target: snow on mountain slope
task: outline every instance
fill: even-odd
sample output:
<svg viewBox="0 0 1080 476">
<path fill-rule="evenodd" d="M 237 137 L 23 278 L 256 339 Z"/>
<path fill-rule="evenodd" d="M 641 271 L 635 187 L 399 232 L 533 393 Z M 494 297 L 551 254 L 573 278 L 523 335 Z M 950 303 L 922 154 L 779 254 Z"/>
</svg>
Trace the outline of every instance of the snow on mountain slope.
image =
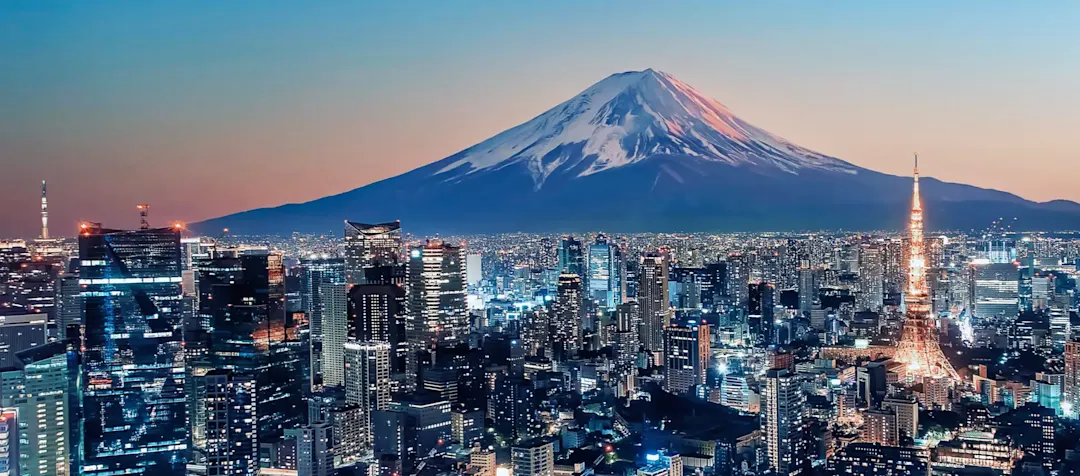
<svg viewBox="0 0 1080 476">
<path fill-rule="evenodd" d="M 513 164 L 524 164 L 530 173 L 538 190 L 555 171 L 573 170 L 579 178 L 657 156 L 684 156 L 742 167 L 765 167 L 797 175 L 800 169 L 815 169 L 854 174 L 861 169 L 846 162 L 802 148 L 740 119 L 724 106 L 668 74 L 648 69 L 611 75 L 578 95 L 525 123 L 504 132 L 446 159 L 447 164 L 435 173 L 451 180 L 482 171 L 497 170 Z"/>
</svg>

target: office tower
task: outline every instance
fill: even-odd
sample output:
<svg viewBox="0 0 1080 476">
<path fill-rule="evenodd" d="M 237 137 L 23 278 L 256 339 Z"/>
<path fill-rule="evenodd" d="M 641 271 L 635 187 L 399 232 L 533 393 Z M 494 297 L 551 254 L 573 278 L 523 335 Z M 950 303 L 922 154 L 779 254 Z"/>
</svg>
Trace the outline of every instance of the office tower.
<svg viewBox="0 0 1080 476">
<path fill-rule="evenodd" d="M 979 261 L 972 264 L 972 283 L 973 315 L 985 318 L 1003 317 L 1011 318 L 1016 316 L 1019 311 L 1019 269 L 1014 263 L 987 263 Z"/>
<path fill-rule="evenodd" d="M 882 406 L 883 409 L 890 410 L 895 413 L 899 435 L 910 439 L 914 439 L 918 437 L 919 416 L 919 408 L 918 401 L 911 397 L 903 396 L 894 396 L 883 399 Z"/>
<path fill-rule="evenodd" d="M 390 345 L 391 373 L 405 373 L 405 362 L 408 351 L 408 344 L 405 334 L 405 316 L 407 303 L 404 289 L 394 284 L 368 284 L 353 286 L 349 291 L 348 313 L 349 317 L 348 340 L 356 342 L 383 342 Z"/>
<path fill-rule="evenodd" d="M 485 410 L 478 408 L 459 408 L 454 410 L 451 416 L 452 425 L 451 430 L 451 440 L 465 447 L 475 444 L 480 442 L 486 432 L 485 423 Z"/>
<path fill-rule="evenodd" d="M 345 221 L 344 233 L 345 241 L 344 249 L 345 281 L 351 284 L 362 284 L 366 282 L 364 278 L 364 268 L 397 265 L 400 261 L 400 254 L 402 250 L 401 226 L 399 221 L 376 224 L 370 224 Z"/>
<path fill-rule="evenodd" d="M 566 236 L 559 242 L 558 255 L 558 261 L 559 271 L 569 274 L 574 274 L 582 277 L 587 276 L 587 271 L 584 255 L 584 247 L 582 243 L 571 236 Z"/>
<path fill-rule="evenodd" d="M 703 306 L 702 302 L 705 292 L 706 284 L 706 271 L 702 268 L 685 268 L 679 267 L 672 270 L 675 297 L 673 303 L 677 309 L 688 310 L 700 310 Z"/>
<path fill-rule="evenodd" d="M 68 336 L 68 328 L 72 326 L 82 326 L 82 311 L 81 288 L 78 282 L 78 273 L 67 272 L 61 275 L 59 279 L 56 315 L 58 339 L 62 341 L 66 340 Z"/>
<path fill-rule="evenodd" d="M 905 375 L 910 382 L 927 377 L 936 378 L 948 378 L 954 381 L 959 381 L 959 377 L 940 348 L 934 319 L 930 314 L 929 293 L 926 276 L 926 259 L 924 254 L 923 217 L 920 193 L 917 160 L 917 155 L 914 172 L 912 207 L 909 226 L 909 241 L 908 284 L 904 297 L 906 312 L 901 339 L 894 356 L 896 361 L 905 364 Z"/>
<path fill-rule="evenodd" d="M 798 278 L 799 313 L 805 316 L 810 314 L 814 304 L 819 299 L 818 296 L 820 284 L 819 273 L 817 269 L 806 266 L 799 268 L 797 272 Z"/>
<path fill-rule="evenodd" d="M 437 241 L 430 241 L 425 245 L 411 248 L 408 269 L 408 295 L 409 310 L 406 320 L 406 333 L 410 350 L 407 355 L 406 372 L 413 380 L 419 374 L 420 352 L 429 352 L 439 346 L 453 346 L 467 341 L 469 329 L 468 311 L 466 305 L 465 261 L 464 248 Z M 415 385 L 415 381 L 410 381 L 410 386 Z"/>
<path fill-rule="evenodd" d="M 861 434 L 861 441 L 869 443 L 874 443 L 886 446 L 899 446 L 899 433 L 896 413 L 891 410 L 870 409 L 864 413 L 864 424 Z"/>
<path fill-rule="evenodd" d="M 803 437 L 804 416 L 803 412 L 805 397 L 801 390 L 799 380 L 789 370 L 768 370 L 761 384 L 761 427 L 765 444 L 767 468 L 778 474 L 790 475 L 800 473 L 806 443 Z"/>
<path fill-rule="evenodd" d="M 750 265 L 746 256 L 739 254 L 732 254 L 727 257 L 726 262 L 727 277 L 726 282 L 727 288 L 725 294 L 733 301 L 736 306 L 745 306 L 749 299 L 749 290 L 748 285 L 750 278 Z"/>
<path fill-rule="evenodd" d="M 259 442 L 268 443 L 280 440 L 285 428 L 294 426 L 302 420 L 303 393 L 301 342 L 293 316 L 285 312 L 283 267 L 280 255 L 262 250 L 227 251 L 216 251 L 212 257 L 196 259 L 198 295 L 197 327 L 185 338 L 190 378 L 197 379 L 211 369 L 223 369 L 254 378 L 257 389 Z M 198 409 L 204 400 L 200 394 L 190 394 L 188 405 L 195 449 L 199 449 L 202 430 L 202 412 Z M 197 391 L 206 387 L 193 380 L 188 388 Z"/>
<path fill-rule="evenodd" d="M 512 445 L 511 454 L 512 473 L 516 476 L 554 476 L 554 443 L 550 441 L 533 440 Z"/>
<path fill-rule="evenodd" d="M 665 369 L 665 377 L 664 386 L 667 391 L 676 394 L 683 394 L 698 385 L 703 385 L 707 383 L 707 373 L 710 360 L 710 344 L 709 325 L 704 324 L 685 326 L 673 325 L 665 328 L 665 343 L 664 347 Z"/>
<path fill-rule="evenodd" d="M 641 324 L 640 313 L 640 305 L 634 301 L 630 301 L 617 306 L 616 317 L 616 331 L 614 337 L 614 370 L 617 381 L 615 385 L 617 395 L 624 397 L 628 396 L 635 390 L 636 362 L 640 348 L 639 329 Z"/>
<path fill-rule="evenodd" d="M 658 253 L 648 253 L 641 257 L 639 267 L 638 301 L 641 306 L 642 323 L 640 340 L 646 350 L 655 353 L 663 353 L 663 329 L 669 325 L 671 320 L 671 312 L 669 307 L 668 282 L 668 263 L 666 257 Z"/>
<path fill-rule="evenodd" d="M 420 386 L 424 391 L 431 392 L 437 395 L 442 399 L 454 404 L 458 403 L 459 399 L 459 391 L 458 370 L 455 368 L 447 368 L 425 367 L 422 372 L 422 381 Z"/>
<path fill-rule="evenodd" d="M 883 307 L 884 284 L 884 254 L 882 248 L 877 245 L 865 245 L 860 249 L 859 256 L 858 290 L 856 308 L 861 311 L 865 310 L 878 311 Z"/>
<path fill-rule="evenodd" d="M 331 423 L 325 422 L 314 422 L 292 429 L 286 430 L 286 437 L 294 439 L 296 448 L 296 472 L 298 476 L 334 476 L 332 437 Z"/>
<path fill-rule="evenodd" d="M 390 400 L 390 372 L 391 346 L 384 342 L 349 342 L 344 344 L 346 403 L 359 407 L 359 443 L 362 448 L 370 449 L 373 443 L 372 426 L 372 415 L 374 411 L 386 410 Z"/>
<path fill-rule="evenodd" d="M 886 293 L 899 293 L 903 291 L 907 285 L 905 248 L 902 241 L 894 239 L 886 242 L 884 246 L 883 273 L 883 278 L 884 282 L 883 286 Z"/>
<path fill-rule="evenodd" d="M 393 400 L 388 405 L 389 410 L 407 415 L 415 430 L 415 447 L 418 457 L 425 457 L 434 449 L 441 447 L 451 436 L 451 403 L 427 392 L 417 392 L 412 394 L 395 395 Z"/>
<path fill-rule="evenodd" d="M 577 275 L 565 273 L 559 276 L 556 298 L 551 307 L 552 333 L 552 343 L 555 348 L 556 356 L 562 359 L 568 359 L 582 349 L 582 323 L 585 317 L 584 300 L 581 278 Z"/>
<path fill-rule="evenodd" d="M 381 461 L 385 459 L 396 461 L 401 467 L 401 471 L 397 474 L 404 474 L 411 472 L 419 454 L 417 450 L 417 429 L 415 417 L 400 411 L 385 410 L 372 412 L 373 436 L 373 451 L 375 458 Z"/>
<path fill-rule="evenodd" d="M 336 258 L 313 258 L 301 260 L 301 306 L 308 318 L 311 390 L 320 390 L 324 384 L 324 372 L 322 360 L 324 354 L 323 350 L 325 333 L 322 298 L 323 294 L 320 290 L 323 284 L 337 284 L 346 283 L 345 260 Z"/>
<path fill-rule="evenodd" d="M 877 406 L 881 402 L 885 395 L 887 388 L 887 370 L 883 362 L 877 361 L 871 361 L 857 368 L 856 373 L 858 400 L 858 406 L 872 408 Z"/>
<path fill-rule="evenodd" d="M 527 356 L 541 356 L 546 354 L 550 350 L 551 334 L 551 322 L 550 317 L 551 313 L 549 309 L 542 307 L 537 307 L 524 313 L 521 318 L 522 324 L 522 339 L 523 349 Z"/>
<path fill-rule="evenodd" d="M 344 345 L 347 339 L 348 329 L 348 283 L 322 283 L 319 288 L 322 322 L 322 353 L 320 358 L 323 377 L 323 385 L 329 387 L 340 387 L 344 385 Z"/>
<path fill-rule="evenodd" d="M 588 277 L 587 277 L 589 297 L 598 302 L 600 306 L 610 310 L 622 302 L 624 293 L 622 277 L 624 273 L 621 251 L 618 246 L 610 243 L 605 235 L 600 234 L 589 248 L 588 257 Z"/>
<path fill-rule="evenodd" d="M 34 313 L 30 314 L 24 314 L 0 316 L 0 368 L 7 368 L 16 366 L 18 362 L 16 354 L 28 349 L 45 344 L 47 339 L 46 334 L 47 318 L 45 314 Z"/>
<path fill-rule="evenodd" d="M 1080 410 L 1080 341 L 1074 340 L 1065 344 L 1064 349 L 1064 404 L 1067 417 L 1074 417 Z"/>
<path fill-rule="evenodd" d="M 492 391 L 489 398 L 490 412 L 493 422 L 493 427 L 501 436 L 509 441 L 518 441 L 529 437 L 535 433 L 536 418 L 535 414 L 536 408 L 534 391 L 530 382 L 516 377 L 502 375 L 495 378 Z"/>
<path fill-rule="evenodd" d="M 15 427 L 17 434 L 13 434 L 5 441 L 18 446 L 0 453 L 18 456 L 16 468 L 8 468 L 7 474 L 51 476 L 65 476 L 69 474 L 72 443 L 69 438 L 71 412 L 69 406 L 69 367 L 65 344 L 56 342 L 19 352 L 16 356 L 16 365 L 0 372 L 0 406 L 5 409 L 13 409 L 20 420 Z"/>
<path fill-rule="evenodd" d="M 827 465 L 827 474 L 876 475 L 909 476 L 926 476 L 930 470 L 930 465 L 922 450 L 911 448 L 888 447 L 869 443 L 852 443 L 842 448 L 829 459 Z"/>
<path fill-rule="evenodd" d="M 722 297 L 726 294 L 727 286 L 726 282 L 727 276 L 727 266 L 726 262 L 705 264 L 704 273 L 704 279 L 702 283 L 701 302 L 702 306 L 708 309 L 713 309 L 716 305 L 720 303 Z"/>
<path fill-rule="evenodd" d="M 85 475 L 106 475 L 143 471 L 159 475 L 185 475 L 187 444 L 181 298 L 180 230 L 172 228 L 129 231 L 105 229 L 96 224 L 83 224 L 79 235 L 80 284 L 84 285 L 84 333 L 81 383 L 83 419 L 81 472 Z"/>
<path fill-rule="evenodd" d="M 206 427 L 206 440 L 204 452 L 207 476 L 258 475 L 258 427 L 256 393 L 256 380 L 249 375 L 233 373 L 227 370 L 216 369 L 209 372 L 202 378 Z"/>
<path fill-rule="evenodd" d="M 19 474 L 19 450 L 17 442 L 19 437 L 18 420 L 18 415 L 16 410 L 12 409 L 0 409 L 0 474 L 15 475 Z"/>
<path fill-rule="evenodd" d="M 751 391 L 747 377 L 742 375 L 732 374 L 725 374 L 721 384 L 721 404 L 740 411 L 747 412 L 751 411 Z"/>
</svg>

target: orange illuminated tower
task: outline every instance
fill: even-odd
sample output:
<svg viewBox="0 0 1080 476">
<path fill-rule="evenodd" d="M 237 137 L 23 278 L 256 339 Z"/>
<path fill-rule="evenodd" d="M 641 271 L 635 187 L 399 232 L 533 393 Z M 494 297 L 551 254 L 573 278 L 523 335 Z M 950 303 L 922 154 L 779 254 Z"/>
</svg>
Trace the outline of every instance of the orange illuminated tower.
<svg viewBox="0 0 1080 476">
<path fill-rule="evenodd" d="M 906 309 L 906 313 L 901 340 L 893 359 L 905 364 L 908 381 L 921 381 L 924 377 L 937 378 L 948 378 L 955 382 L 959 377 L 939 347 L 935 324 L 930 315 L 930 302 L 926 277 L 926 261 L 924 249 L 923 218 L 919 187 L 918 158 L 916 154 L 915 161 L 912 207 L 909 228 L 909 250 L 908 284 L 904 298 Z"/>
</svg>

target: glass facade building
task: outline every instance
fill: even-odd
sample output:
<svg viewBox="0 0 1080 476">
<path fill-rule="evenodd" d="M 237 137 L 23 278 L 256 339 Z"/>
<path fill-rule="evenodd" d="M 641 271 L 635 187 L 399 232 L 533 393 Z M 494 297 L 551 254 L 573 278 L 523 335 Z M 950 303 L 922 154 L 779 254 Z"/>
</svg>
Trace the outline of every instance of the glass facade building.
<svg viewBox="0 0 1080 476">
<path fill-rule="evenodd" d="M 79 239 L 80 275 L 85 326 L 81 375 L 82 433 L 82 474 L 90 475 L 139 474 L 184 475 L 187 458 L 185 387 L 185 363 L 183 347 L 180 230 L 171 228 L 129 231 L 105 229 L 94 223 L 81 227 Z"/>
</svg>

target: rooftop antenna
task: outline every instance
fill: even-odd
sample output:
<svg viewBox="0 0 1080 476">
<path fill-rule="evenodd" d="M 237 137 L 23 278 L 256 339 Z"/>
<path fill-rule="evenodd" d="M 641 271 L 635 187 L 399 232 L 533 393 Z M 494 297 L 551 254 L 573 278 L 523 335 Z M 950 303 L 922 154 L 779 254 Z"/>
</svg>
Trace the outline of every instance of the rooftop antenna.
<svg viewBox="0 0 1080 476">
<path fill-rule="evenodd" d="M 150 228 L 149 224 L 147 219 L 150 206 L 149 204 L 138 204 L 137 209 L 139 210 L 140 222 L 140 230 L 146 230 Z"/>
</svg>

